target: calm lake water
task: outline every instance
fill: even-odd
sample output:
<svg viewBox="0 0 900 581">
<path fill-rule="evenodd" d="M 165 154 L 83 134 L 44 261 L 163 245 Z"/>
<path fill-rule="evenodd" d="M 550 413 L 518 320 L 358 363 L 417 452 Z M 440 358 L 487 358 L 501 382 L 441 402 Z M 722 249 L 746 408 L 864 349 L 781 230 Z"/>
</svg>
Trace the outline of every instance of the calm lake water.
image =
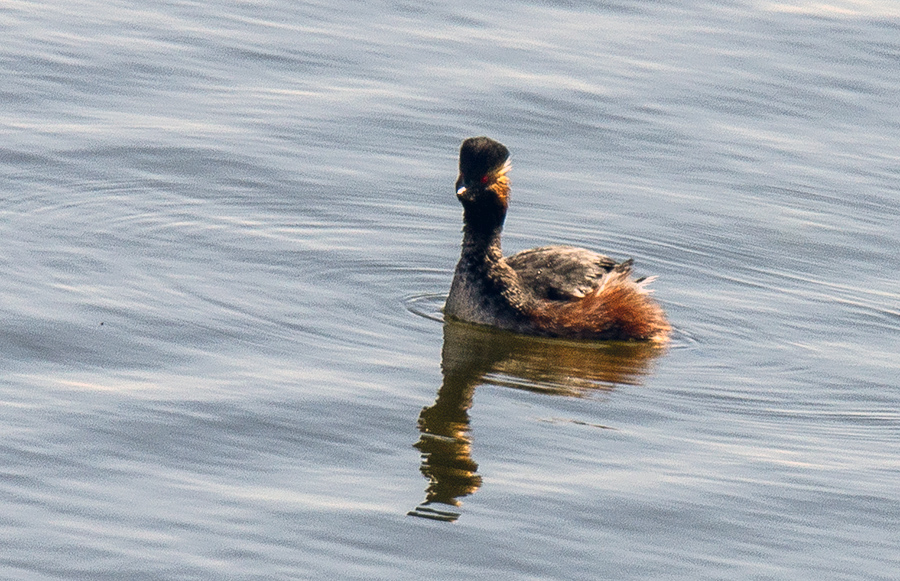
<svg viewBox="0 0 900 581">
<path fill-rule="evenodd" d="M 510 2 L 500 8 L 474 2 L 14 1 L 0 3 L 0 370 L 0 577 L 7 579 L 897 579 L 900 555 L 900 6 L 892 0 Z M 508 252 L 546 243 L 575 244 L 636 261 L 638 275 L 659 275 L 654 287 L 676 330 L 666 350 L 528 339 L 441 321 L 441 309 L 459 251 L 461 210 L 453 194 L 459 142 L 484 133 L 511 148 L 513 196 L 504 242 Z"/>
</svg>

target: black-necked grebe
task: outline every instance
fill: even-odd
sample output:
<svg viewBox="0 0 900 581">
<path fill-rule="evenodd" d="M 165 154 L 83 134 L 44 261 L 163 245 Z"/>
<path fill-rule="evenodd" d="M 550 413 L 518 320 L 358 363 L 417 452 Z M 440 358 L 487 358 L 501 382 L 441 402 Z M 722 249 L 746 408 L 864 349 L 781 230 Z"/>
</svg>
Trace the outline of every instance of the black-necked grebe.
<svg viewBox="0 0 900 581">
<path fill-rule="evenodd" d="M 600 340 L 637 340 L 663 342 L 669 338 L 670 326 L 661 307 L 649 296 L 646 286 L 652 279 L 631 279 L 632 259 L 617 263 L 609 257 L 584 249 L 567 246 L 549 246 L 524 251 L 504 258 L 501 249 L 501 233 L 509 202 L 509 151 L 503 144 L 486 137 L 474 137 L 465 140 L 461 146 L 456 194 L 464 209 L 462 250 L 444 310 L 445 316 L 525 334 L 553 337 Z"/>
</svg>

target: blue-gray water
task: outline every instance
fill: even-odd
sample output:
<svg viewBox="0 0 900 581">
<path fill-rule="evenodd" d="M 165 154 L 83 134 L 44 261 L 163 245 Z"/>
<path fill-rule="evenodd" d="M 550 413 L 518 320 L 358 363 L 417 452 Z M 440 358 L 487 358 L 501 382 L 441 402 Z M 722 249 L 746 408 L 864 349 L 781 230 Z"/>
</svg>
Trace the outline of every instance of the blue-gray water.
<svg viewBox="0 0 900 581">
<path fill-rule="evenodd" d="M 900 10 L 893 0 L 514 2 L 496 6 L 473 2 L 134 2 L 122 1 L 0 3 L 0 536 L 0 577 L 7 579 L 895 579 L 900 569 Z M 538 341 L 440 323 L 440 310 L 458 253 L 461 212 L 452 190 L 459 142 L 480 133 L 500 139 L 513 151 L 513 198 L 504 245 L 509 252 L 553 241 L 636 259 L 638 275 L 660 275 L 653 288 L 677 330 L 667 351 Z"/>
</svg>

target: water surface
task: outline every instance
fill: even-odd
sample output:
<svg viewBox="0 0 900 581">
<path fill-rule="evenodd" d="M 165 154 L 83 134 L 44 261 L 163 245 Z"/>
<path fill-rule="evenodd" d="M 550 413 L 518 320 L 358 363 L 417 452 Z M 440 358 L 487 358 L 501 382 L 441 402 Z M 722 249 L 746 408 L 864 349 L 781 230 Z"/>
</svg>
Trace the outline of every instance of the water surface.
<svg viewBox="0 0 900 581">
<path fill-rule="evenodd" d="M 1 574 L 10 579 L 540 578 L 545 579 L 890 579 L 900 567 L 900 362 L 900 298 L 897 269 L 900 163 L 900 10 L 891 2 L 514 2 L 500 10 L 477 3 L 120 2 L 6 2 L 0 9 L 2 87 L 0 91 L 0 431 Z M 504 241 L 508 253 L 548 242 L 580 245 L 636 261 L 638 275 L 659 275 L 654 287 L 676 330 L 667 350 L 526 339 L 441 321 L 440 311 L 458 254 L 461 211 L 452 193 L 459 142 L 480 133 L 502 140 L 513 151 L 513 198 Z"/>
</svg>

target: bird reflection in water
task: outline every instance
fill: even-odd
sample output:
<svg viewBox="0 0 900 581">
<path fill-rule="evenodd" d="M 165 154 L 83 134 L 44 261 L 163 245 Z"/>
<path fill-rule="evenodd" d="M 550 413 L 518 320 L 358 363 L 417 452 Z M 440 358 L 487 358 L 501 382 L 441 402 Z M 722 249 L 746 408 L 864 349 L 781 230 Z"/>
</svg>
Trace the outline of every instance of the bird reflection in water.
<svg viewBox="0 0 900 581">
<path fill-rule="evenodd" d="M 609 390 L 620 384 L 637 384 L 649 372 L 652 361 L 664 352 L 664 348 L 644 343 L 592 343 L 533 338 L 449 320 L 444 323 L 444 340 L 442 352 L 443 381 L 433 405 L 423 408 L 417 421 L 421 436 L 414 446 L 422 452 L 421 472 L 428 479 L 425 500 L 408 515 L 446 521 L 455 521 L 459 516 L 460 498 L 473 494 L 481 485 L 483 478 L 477 473 L 478 465 L 471 456 L 472 441 L 469 428 L 469 413 L 476 387 L 486 383 L 553 395 L 579 397 L 596 390 Z"/>
</svg>

